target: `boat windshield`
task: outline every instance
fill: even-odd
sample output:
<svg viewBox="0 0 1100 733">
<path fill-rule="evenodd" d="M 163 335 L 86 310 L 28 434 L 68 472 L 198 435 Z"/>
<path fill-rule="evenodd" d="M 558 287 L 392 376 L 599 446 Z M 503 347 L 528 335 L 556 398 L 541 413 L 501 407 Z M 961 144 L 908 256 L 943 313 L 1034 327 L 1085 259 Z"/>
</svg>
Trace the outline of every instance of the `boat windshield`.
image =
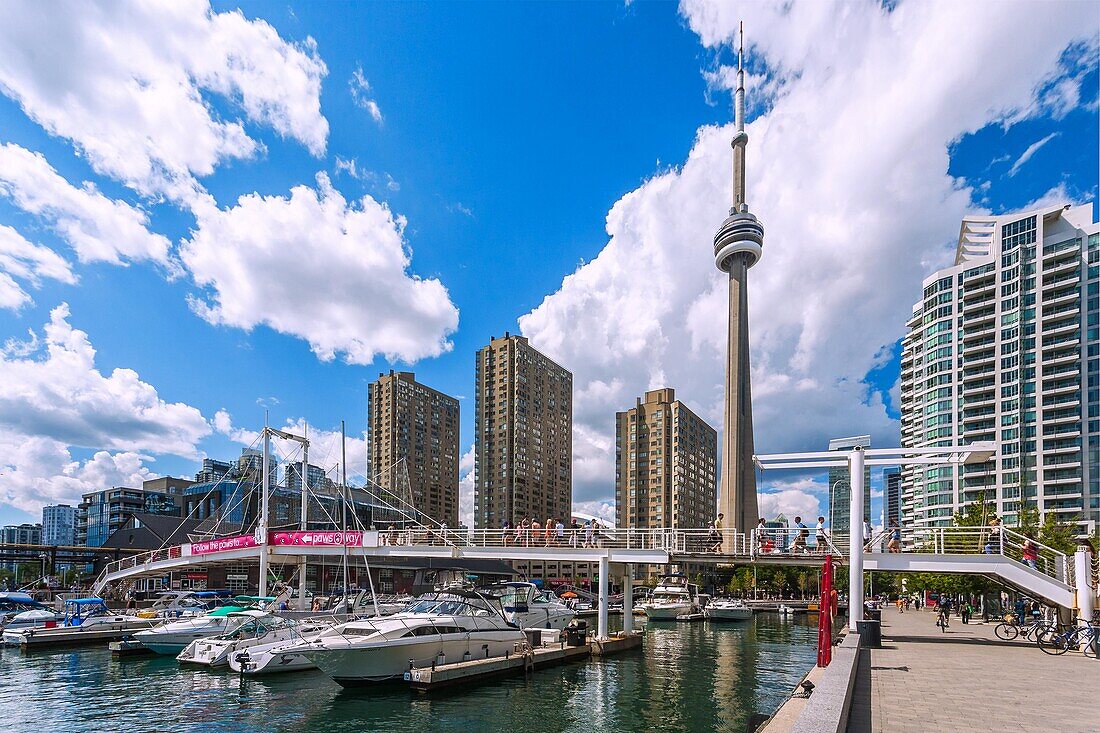
<svg viewBox="0 0 1100 733">
<path fill-rule="evenodd" d="M 489 616 L 497 613 L 486 599 L 475 595 L 470 596 L 441 593 L 430 593 L 419 597 L 404 609 L 404 613 L 422 613 L 438 615 L 469 616 Z"/>
</svg>

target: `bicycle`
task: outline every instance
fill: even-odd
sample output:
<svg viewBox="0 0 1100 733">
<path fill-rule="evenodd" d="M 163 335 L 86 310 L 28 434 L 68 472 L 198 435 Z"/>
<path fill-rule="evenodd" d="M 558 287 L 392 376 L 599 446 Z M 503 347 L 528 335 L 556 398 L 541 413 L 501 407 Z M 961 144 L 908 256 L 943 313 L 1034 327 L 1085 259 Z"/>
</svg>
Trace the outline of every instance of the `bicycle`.
<svg viewBox="0 0 1100 733">
<path fill-rule="evenodd" d="M 1010 641 L 1023 635 L 1025 639 L 1034 640 L 1035 633 L 1057 630 L 1053 628 L 1049 629 L 1046 627 L 1053 627 L 1053 623 L 1040 619 L 1031 619 L 1021 623 L 1015 620 L 1013 615 L 1008 614 L 1005 619 L 995 627 L 994 632 L 997 637 L 1003 640 Z"/>
<path fill-rule="evenodd" d="M 1100 627 L 1089 625 L 1083 626 L 1073 626 L 1065 628 L 1058 633 L 1048 636 L 1040 636 L 1037 640 L 1038 647 L 1047 654 L 1060 655 L 1071 649 L 1079 649 L 1085 642 L 1084 654 L 1100 658 Z"/>
<path fill-rule="evenodd" d="M 946 633 L 946 630 L 949 625 L 949 613 L 950 612 L 946 613 L 942 611 L 938 613 L 936 624 L 940 629 L 942 633 Z"/>
</svg>

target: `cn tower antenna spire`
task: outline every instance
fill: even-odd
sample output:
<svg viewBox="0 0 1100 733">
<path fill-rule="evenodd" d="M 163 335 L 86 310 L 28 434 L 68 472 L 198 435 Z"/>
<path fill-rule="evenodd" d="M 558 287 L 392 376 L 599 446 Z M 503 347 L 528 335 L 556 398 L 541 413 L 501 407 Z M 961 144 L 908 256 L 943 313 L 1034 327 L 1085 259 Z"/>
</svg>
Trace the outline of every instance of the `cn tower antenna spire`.
<svg viewBox="0 0 1100 733">
<path fill-rule="evenodd" d="M 748 139 L 745 129 L 745 96 L 744 71 L 743 21 L 739 30 L 738 71 L 738 80 L 735 95 L 735 123 L 736 131 L 731 143 L 733 150 L 733 200 L 730 215 L 748 212 L 746 197 L 745 172 L 745 150 Z"/>
</svg>

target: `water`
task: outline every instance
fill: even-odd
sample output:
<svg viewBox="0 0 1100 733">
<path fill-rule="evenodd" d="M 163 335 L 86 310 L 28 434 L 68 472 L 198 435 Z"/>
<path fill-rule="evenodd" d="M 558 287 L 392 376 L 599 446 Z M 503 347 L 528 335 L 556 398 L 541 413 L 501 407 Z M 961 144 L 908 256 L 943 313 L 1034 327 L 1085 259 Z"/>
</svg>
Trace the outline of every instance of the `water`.
<svg viewBox="0 0 1100 733">
<path fill-rule="evenodd" d="M 5 731 L 47 730 L 53 733 L 104 731 L 196 733 L 274 731 L 318 733 L 360 731 L 383 733 L 581 733 L 631 733 L 651 730 L 742 733 L 751 712 L 773 713 L 816 658 L 816 618 L 784 620 L 766 613 L 747 623 L 648 623 L 643 649 L 610 658 L 541 670 L 526 678 L 511 678 L 423 694 L 397 685 L 345 691 L 317 670 L 244 680 L 230 671 L 183 668 L 171 657 L 113 659 L 105 648 L 24 654 L 9 647 L 0 652 L 0 703 Z"/>
</svg>

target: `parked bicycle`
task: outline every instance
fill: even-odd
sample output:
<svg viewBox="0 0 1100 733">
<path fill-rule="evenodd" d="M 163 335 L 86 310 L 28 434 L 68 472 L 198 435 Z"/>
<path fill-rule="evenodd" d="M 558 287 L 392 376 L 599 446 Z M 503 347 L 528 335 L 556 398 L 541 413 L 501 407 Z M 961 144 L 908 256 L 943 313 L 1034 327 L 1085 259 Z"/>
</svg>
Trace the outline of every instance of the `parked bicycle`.
<svg viewBox="0 0 1100 733">
<path fill-rule="evenodd" d="M 1040 634 L 1037 638 L 1038 647 L 1047 654 L 1060 655 L 1071 649 L 1079 649 L 1084 645 L 1083 653 L 1100 659 L 1100 627 L 1091 624 L 1082 626 L 1076 624 L 1079 619 L 1075 619 L 1075 624 L 1061 627 L 1056 633 L 1048 634 Z"/>
</svg>

